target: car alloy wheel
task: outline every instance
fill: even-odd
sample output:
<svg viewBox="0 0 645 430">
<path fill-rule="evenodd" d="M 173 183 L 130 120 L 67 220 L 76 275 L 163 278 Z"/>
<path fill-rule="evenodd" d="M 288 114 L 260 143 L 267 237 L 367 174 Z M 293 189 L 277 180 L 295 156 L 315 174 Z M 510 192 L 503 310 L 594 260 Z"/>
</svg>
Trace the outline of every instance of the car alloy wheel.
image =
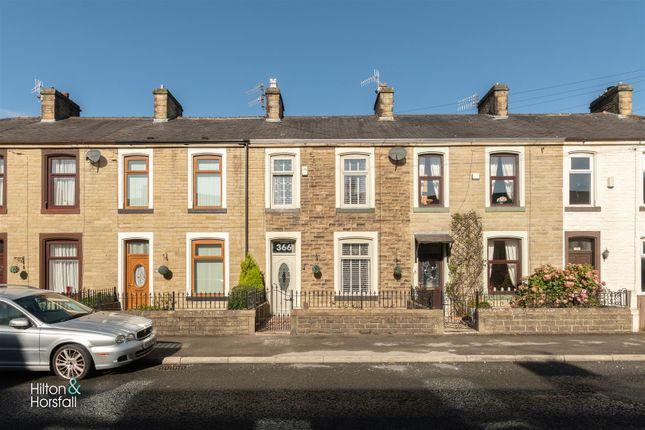
<svg viewBox="0 0 645 430">
<path fill-rule="evenodd" d="M 56 374 L 63 378 L 68 379 L 74 378 L 79 380 L 86 376 L 91 365 L 89 358 L 85 351 L 78 347 L 70 345 L 62 347 L 55 353 L 53 361 L 53 366 Z"/>
</svg>

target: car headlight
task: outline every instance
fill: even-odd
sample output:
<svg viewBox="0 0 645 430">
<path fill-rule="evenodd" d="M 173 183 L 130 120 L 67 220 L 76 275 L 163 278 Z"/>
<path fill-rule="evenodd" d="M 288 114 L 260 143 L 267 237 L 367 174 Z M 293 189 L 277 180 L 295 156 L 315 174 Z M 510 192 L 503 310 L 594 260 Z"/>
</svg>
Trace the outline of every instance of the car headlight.
<svg viewBox="0 0 645 430">
<path fill-rule="evenodd" d="M 135 339 L 135 335 L 132 333 L 128 333 L 126 337 L 126 341 L 134 341 Z"/>
<path fill-rule="evenodd" d="M 115 338 L 115 342 L 118 344 L 124 343 L 126 341 L 126 337 L 123 335 L 119 335 Z"/>
</svg>

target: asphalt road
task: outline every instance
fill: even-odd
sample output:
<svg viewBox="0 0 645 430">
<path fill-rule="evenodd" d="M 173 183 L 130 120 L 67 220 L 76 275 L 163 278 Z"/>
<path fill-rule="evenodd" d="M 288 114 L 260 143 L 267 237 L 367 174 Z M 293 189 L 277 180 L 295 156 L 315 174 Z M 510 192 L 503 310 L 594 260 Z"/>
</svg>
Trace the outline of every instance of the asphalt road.
<svg viewBox="0 0 645 430">
<path fill-rule="evenodd" d="M 0 373 L 1 427 L 5 429 L 30 428 L 200 428 L 273 429 L 365 428 L 374 429 L 430 428 L 540 429 L 563 428 L 645 428 L 645 363 L 539 363 L 372 365 L 223 365 L 170 367 L 147 361 L 116 371 L 97 375 L 81 382 L 77 408 L 40 409 L 30 407 L 30 385 L 35 382 L 60 383 L 54 376 L 25 372 Z"/>
</svg>

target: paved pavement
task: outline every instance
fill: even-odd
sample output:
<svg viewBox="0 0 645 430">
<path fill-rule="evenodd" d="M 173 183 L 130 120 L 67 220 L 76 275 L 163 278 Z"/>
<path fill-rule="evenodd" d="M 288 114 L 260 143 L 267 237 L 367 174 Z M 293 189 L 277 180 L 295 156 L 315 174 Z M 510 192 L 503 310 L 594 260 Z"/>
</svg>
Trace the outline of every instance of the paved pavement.
<svg viewBox="0 0 645 430">
<path fill-rule="evenodd" d="M 147 360 L 117 371 L 107 372 L 83 381 L 77 407 L 68 409 L 36 409 L 29 406 L 30 384 L 37 382 L 60 383 L 53 376 L 24 372 L 0 374 L 0 403 L 3 407 L 1 427 L 13 430 L 23 428 L 132 428 L 303 429 L 403 429 L 410 428 L 511 429 L 630 429 L 645 428 L 645 366 L 641 363 L 544 363 L 540 362 L 479 364 L 341 365 L 270 365 L 166 366 Z"/>
<path fill-rule="evenodd" d="M 413 337 L 387 336 L 361 336 L 351 337 L 329 336 L 299 336 L 263 335 L 232 337 L 187 337 L 162 339 L 154 355 L 168 364 L 233 363 L 324 363 L 379 362 L 383 363 L 398 362 L 494 362 L 539 360 L 569 362 L 592 361 L 645 361 L 645 333 L 621 335 L 539 335 L 523 336 L 513 335 L 499 336 L 469 335 L 417 336 Z"/>
</svg>

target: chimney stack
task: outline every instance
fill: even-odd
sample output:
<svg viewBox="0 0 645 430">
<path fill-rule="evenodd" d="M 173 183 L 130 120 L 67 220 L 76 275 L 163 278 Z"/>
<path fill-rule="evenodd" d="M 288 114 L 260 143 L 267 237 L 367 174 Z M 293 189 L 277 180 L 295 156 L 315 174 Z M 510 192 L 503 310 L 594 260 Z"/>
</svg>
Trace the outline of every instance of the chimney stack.
<svg viewBox="0 0 645 430">
<path fill-rule="evenodd" d="M 477 104 L 478 112 L 480 114 L 486 114 L 501 117 L 508 117 L 508 94 L 509 90 L 508 86 L 504 84 L 496 83 L 490 89 Z"/>
<path fill-rule="evenodd" d="M 40 92 L 41 100 L 41 122 L 53 122 L 71 117 L 79 117 L 81 110 L 79 106 L 69 98 L 69 93 L 62 93 L 51 87 L 49 88 L 42 88 Z"/>
<path fill-rule="evenodd" d="M 265 89 L 266 103 L 266 121 L 271 122 L 279 122 L 284 116 L 284 105 L 280 90 L 277 84 L 277 78 L 270 78 L 269 88 Z"/>
<path fill-rule="evenodd" d="M 614 86 L 608 87 L 604 93 L 594 100 L 591 103 L 589 107 L 591 113 L 607 112 L 622 115 L 632 115 L 632 94 L 633 90 L 631 85 L 620 82 Z"/>
<path fill-rule="evenodd" d="M 376 92 L 377 94 L 376 99 L 374 105 L 374 111 L 376 115 L 379 120 L 393 120 L 394 118 L 393 110 L 394 100 L 394 90 L 392 87 L 388 87 L 386 83 L 380 83 Z"/>
<path fill-rule="evenodd" d="M 168 89 L 167 89 L 162 85 L 158 88 L 153 90 L 154 102 L 154 118 L 153 122 L 165 122 L 182 116 L 183 112 L 183 108 L 179 102 L 175 98 Z"/>
</svg>

